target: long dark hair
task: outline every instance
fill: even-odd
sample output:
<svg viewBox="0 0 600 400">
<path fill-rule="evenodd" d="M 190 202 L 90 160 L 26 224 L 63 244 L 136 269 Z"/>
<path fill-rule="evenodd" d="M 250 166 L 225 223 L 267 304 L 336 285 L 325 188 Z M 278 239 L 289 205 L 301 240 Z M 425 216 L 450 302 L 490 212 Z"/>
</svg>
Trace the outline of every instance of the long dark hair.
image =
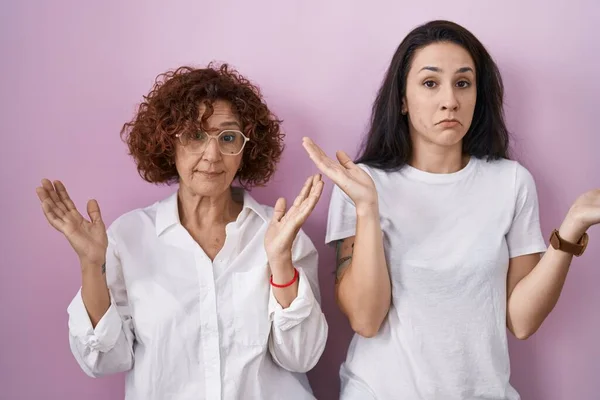
<svg viewBox="0 0 600 400">
<path fill-rule="evenodd" d="M 356 163 L 363 163 L 369 166 L 389 171 L 397 170 L 409 162 L 412 151 L 412 147 L 408 125 L 408 117 L 401 114 L 402 100 L 405 95 L 407 75 L 416 51 L 430 44 L 440 42 L 450 42 L 461 46 L 469 52 L 475 63 L 477 84 L 477 98 L 472 123 L 463 140 L 463 152 L 477 158 L 487 157 L 489 159 L 508 158 L 508 149 L 509 135 L 505 124 L 503 110 L 503 96 L 504 90 L 501 76 L 497 66 L 483 45 L 470 31 L 451 21 L 435 20 L 420 26 L 411 31 L 400 44 L 393 57 L 373 106 L 370 129 L 363 143 Z"/>
</svg>

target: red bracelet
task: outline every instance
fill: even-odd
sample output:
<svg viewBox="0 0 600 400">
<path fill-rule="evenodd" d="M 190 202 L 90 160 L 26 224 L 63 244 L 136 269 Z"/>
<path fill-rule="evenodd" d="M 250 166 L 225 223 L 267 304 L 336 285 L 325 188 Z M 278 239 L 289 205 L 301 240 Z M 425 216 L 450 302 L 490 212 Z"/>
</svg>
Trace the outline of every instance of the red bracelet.
<svg viewBox="0 0 600 400">
<path fill-rule="evenodd" d="M 298 278 L 299 277 L 299 273 L 297 269 L 295 267 L 294 269 L 294 275 L 293 279 L 289 282 L 284 284 L 277 284 L 273 282 L 273 276 L 271 273 L 270 281 L 271 285 L 278 288 L 285 288 L 290 286 L 294 284 Z"/>
</svg>

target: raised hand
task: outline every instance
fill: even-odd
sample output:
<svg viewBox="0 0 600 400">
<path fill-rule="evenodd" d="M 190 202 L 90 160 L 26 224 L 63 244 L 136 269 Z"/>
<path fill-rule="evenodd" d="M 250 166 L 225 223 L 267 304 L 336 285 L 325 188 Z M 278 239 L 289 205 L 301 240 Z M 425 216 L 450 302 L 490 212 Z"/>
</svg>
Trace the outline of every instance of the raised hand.
<svg viewBox="0 0 600 400">
<path fill-rule="evenodd" d="M 321 148 L 310 139 L 305 137 L 303 140 L 303 145 L 309 156 L 322 173 L 328 177 L 353 200 L 357 208 L 364 206 L 369 207 L 377 203 L 377 192 L 373 181 L 367 173 L 351 161 L 350 157 L 343 151 L 336 152 L 337 162 L 328 157 Z"/>
<path fill-rule="evenodd" d="M 266 253 L 270 261 L 277 260 L 291 260 L 292 246 L 294 239 L 304 223 L 316 205 L 322 192 L 324 183 L 318 174 L 308 178 L 299 194 L 290 209 L 286 211 L 286 202 L 285 198 L 279 198 L 275 204 L 273 216 L 267 229 L 264 240 Z"/>
<path fill-rule="evenodd" d="M 600 224 L 600 189 L 594 189 L 596 190 L 591 190 L 579 196 L 570 209 L 565 220 L 566 229 L 573 231 L 573 236 L 577 236 L 577 238 L 593 225 Z"/>
<path fill-rule="evenodd" d="M 79 257 L 82 264 L 99 265 L 104 265 L 108 241 L 105 225 L 102 220 L 99 206 L 95 200 L 90 200 L 87 204 L 87 212 L 91 221 L 86 220 L 78 211 L 69 196 L 64 185 L 59 181 L 54 181 L 54 185 L 47 179 L 43 179 L 41 186 L 36 188 L 36 192 L 40 200 L 44 214 L 50 224 L 65 236 Z"/>
</svg>

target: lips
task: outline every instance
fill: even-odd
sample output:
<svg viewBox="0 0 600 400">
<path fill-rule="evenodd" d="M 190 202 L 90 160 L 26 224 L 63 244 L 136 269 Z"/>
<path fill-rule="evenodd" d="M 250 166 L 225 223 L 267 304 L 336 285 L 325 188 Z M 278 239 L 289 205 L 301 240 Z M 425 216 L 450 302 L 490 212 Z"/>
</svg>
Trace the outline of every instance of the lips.
<svg viewBox="0 0 600 400">
<path fill-rule="evenodd" d="M 458 120 L 450 118 L 451 119 L 445 119 L 440 121 L 435 125 L 441 125 L 439 124 L 448 125 L 460 124 L 460 122 Z"/>
<path fill-rule="evenodd" d="M 220 175 L 224 172 L 216 172 L 198 171 L 193 171 L 195 172 L 203 175 L 209 177 L 215 177 Z"/>
</svg>

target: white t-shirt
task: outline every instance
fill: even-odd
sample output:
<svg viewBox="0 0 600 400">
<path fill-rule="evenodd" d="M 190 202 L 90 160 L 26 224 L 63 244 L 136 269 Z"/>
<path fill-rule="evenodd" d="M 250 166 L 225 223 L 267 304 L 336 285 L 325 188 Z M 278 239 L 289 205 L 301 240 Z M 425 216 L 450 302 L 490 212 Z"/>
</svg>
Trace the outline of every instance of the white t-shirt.
<svg viewBox="0 0 600 400">
<path fill-rule="evenodd" d="M 407 166 L 396 172 L 388 172 L 360 165 L 372 177 L 377 188 L 386 259 L 390 272 L 392 287 L 392 303 L 389 313 L 376 336 L 369 339 L 354 334 L 345 363 L 341 366 L 342 400 L 393 400 L 397 399 L 424 400 L 477 400 L 519 400 L 519 395 L 509 383 L 510 368 L 507 344 L 506 315 L 506 286 L 509 258 L 546 251 L 546 246 L 540 230 L 538 202 L 533 176 L 516 161 L 503 160 L 491 161 L 471 157 L 467 166 L 458 172 L 449 174 L 432 174 Z M 331 198 L 326 239 L 328 243 L 356 235 L 356 217 L 354 203 L 336 186 Z"/>
</svg>

